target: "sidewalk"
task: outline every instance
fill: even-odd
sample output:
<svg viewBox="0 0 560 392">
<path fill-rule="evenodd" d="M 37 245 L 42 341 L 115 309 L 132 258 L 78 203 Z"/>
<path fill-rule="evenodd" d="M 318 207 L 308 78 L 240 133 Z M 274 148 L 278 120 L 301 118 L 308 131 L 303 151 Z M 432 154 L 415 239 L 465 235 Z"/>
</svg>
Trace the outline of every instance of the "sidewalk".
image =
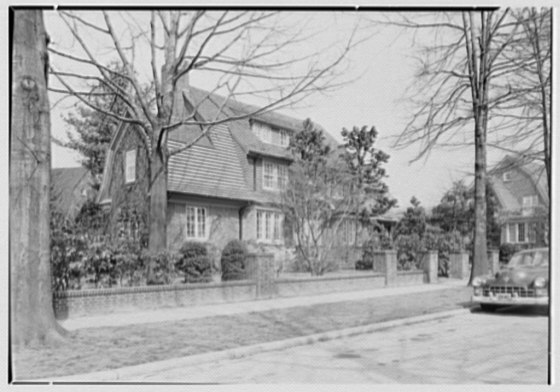
<svg viewBox="0 0 560 392">
<path fill-rule="evenodd" d="M 120 326 L 192 319 L 197 319 L 206 317 L 231 315 L 263 311 L 321 304 L 360 300 L 433 291 L 447 289 L 451 287 L 466 286 L 468 280 L 444 279 L 440 278 L 439 283 L 408 286 L 381 288 L 363 291 L 346 292 L 300 297 L 278 298 L 245 302 L 229 303 L 191 307 L 171 308 L 125 313 L 118 313 L 98 316 L 82 317 L 60 321 L 61 326 L 70 331 L 85 328 L 108 327 Z"/>
</svg>

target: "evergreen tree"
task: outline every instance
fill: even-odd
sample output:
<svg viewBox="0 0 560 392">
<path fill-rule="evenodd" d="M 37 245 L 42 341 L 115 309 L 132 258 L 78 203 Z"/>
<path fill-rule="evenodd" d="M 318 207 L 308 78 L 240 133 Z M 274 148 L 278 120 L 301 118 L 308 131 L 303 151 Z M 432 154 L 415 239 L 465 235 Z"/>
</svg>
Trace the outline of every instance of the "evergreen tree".
<svg viewBox="0 0 560 392">
<path fill-rule="evenodd" d="M 75 112 L 71 112 L 63 119 L 72 128 L 67 133 L 68 141 L 53 140 L 59 145 L 79 152 L 83 157 L 81 163 L 92 175 L 94 189 L 99 190 L 107 150 L 113 134 L 117 130 L 118 124 L 116 119 L 92 108 L 82 103 L 78 103 Z M 123 101 L 110 89 L 106 87 L 106 82 L 102 80 L 91 87 L 91 93 L 87 98 L 92 105 L 103 109 L 108 112 L 115 112 L 125 115 L 127 110 Z M 121 75 L 124 71 L 115 64 L 109 64 L 107 68 L 120 73 L 113 73 L 112 82 L 126 90 L 128 82 Z"/>
<path fill-rule="evenodd" d="M 383 180 L 387 175 L 383 165 L 388 162 L 390 156 L 381 150 L 374 147 L 378 133 L 374 126 L 368 130 L 366 126 L 359 128 L 354 126 L 350 132 L 345 127 L 341 133 L 344 141 L 345 152 L 341 155 L 348 167 L 350 173 L 354 178 L 351 194 L 363 194 L 363 201 L 359 204 L 357 213 L 363 223 L 369 222 L 371 218 L 380 215 L 384 213 L 396 205 L 397 201 L 388 195 L 388 187 Z"/>
<path fill-rule="evenodd" d="M 414 196 L 413 196 L 410 202 L 411 206 L 407 208 L 406 212 L 399 222 L 396 228 L 396 235 L 411 235 L 415 234 L 422 238 L 425 234 L 427 222 L 426 211 L 421 205 L 420 201 Z"/>
</svg>

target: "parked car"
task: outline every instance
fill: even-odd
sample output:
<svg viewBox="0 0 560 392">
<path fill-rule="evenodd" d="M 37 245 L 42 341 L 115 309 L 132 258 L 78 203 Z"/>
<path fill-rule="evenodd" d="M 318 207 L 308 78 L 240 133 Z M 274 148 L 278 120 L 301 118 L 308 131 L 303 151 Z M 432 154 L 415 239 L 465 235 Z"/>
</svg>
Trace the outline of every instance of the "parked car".
<svg viewBox="0 0 560 392">
<path fill-rule="evenodd" d="M 492 311 L 501 306 L 516 305 L 549 305 L 549 248 L 536 248 L 515 253 L 507 264 L 498 271 L 494 276 L 490 275 L 473 278 L 473 292 L 472 301 L 479 304 L 483 310 Z"/>
</svg>

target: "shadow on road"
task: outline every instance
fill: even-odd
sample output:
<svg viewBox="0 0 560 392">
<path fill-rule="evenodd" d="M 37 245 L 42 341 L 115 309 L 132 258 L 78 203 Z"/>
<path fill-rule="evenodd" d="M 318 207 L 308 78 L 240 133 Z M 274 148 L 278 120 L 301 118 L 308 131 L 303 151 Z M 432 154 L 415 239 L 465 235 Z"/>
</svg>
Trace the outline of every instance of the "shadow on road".
<svg viewBox="0 0 560 392">
<path fill-rule="evenodd" d="M 531 317 L 538 317 L 540 316 L 545 317 L 549 317 L 549 310 L 548 306 L 538 306 L 505 306 L 497 308 L 494 312 L 487 311 L 483 311 L 479 306 L 475 306 L 471 309 L 471 313 L 480 313 L 494 315 L 497 317 L 520 316 Z"/>
</svg>

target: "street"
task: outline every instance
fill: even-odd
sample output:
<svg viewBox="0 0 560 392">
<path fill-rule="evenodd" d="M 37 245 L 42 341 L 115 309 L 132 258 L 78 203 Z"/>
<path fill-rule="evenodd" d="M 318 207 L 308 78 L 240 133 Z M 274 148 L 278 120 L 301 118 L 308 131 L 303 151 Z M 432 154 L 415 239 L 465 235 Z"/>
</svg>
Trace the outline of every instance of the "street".
<svg viewBox="0 0 560 392">
<path fill-rule="evenodd" d="M 478 310 L 448 318 L 397 327 L 368 334 L 260 354 L 244 358 L 207 363 L 186 368 L 182 367 L 145 375 L 144 381 L 211 383 L 327 383 L 473 384 L 483 383 L 500 384 L 543 384 L 547 383 L 548 367 L 547 361 L 548 321 L 546 309 L 509 307 L 493 313 L 483 313 Z"/>
</svg>

